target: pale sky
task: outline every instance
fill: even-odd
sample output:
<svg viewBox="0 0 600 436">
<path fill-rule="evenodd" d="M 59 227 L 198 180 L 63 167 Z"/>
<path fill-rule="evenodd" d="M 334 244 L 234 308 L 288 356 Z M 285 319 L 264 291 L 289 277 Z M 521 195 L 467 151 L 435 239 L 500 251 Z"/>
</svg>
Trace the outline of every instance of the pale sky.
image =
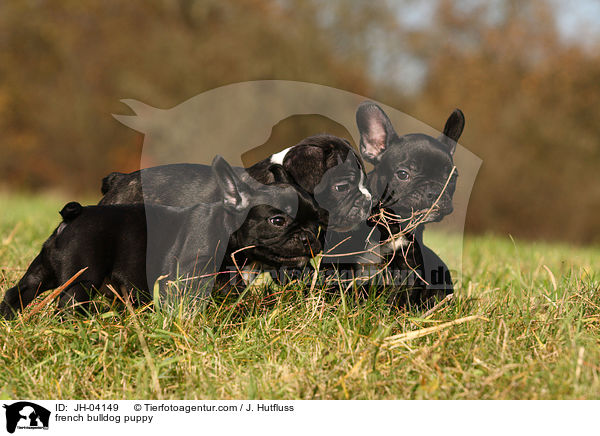
<svg viewBox="0 0 600 436">
<path fill-rule="evenodd" d="M 556 21 L 558 29 L 565 41 L 580 44 L 586 48 L 597 49 L 600 45 L 600 0 L 550 0 L 556 11 Z M 429 25 L 437 4 L 439 0 L 417 0 L 408 3 L 402 2 L 402 8 L 398 8 L 398 18 L 405 26 L 418 28 Z M 426 66 L 416 60 L 408 58 L 394 63 L 394 68 L 396 80 L 392 79 L 408 92 L 419 88 L 424 78 Z M 372 66 L 373 73 L 377 76 L 386 70 L 384 64 L 386 58 L 385 53 L 377 53 Z M 459 0 L 458 3 L 463 7 L 468 8 L 481 3 L 490 3 L 495 0 Z"/>
</svg>

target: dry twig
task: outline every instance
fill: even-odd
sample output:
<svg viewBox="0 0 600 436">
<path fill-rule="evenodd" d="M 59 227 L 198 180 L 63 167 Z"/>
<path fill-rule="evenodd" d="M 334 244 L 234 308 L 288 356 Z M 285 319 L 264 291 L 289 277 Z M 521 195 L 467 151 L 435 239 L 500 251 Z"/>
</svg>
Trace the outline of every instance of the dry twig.
<svg viewBox="0 0 600 436">
<path fill-rule="evenodd" d="M 45 307 L 61 293 L 65 289 L 69 286 L 84 272 L 89 268 L 87 266 L 79 271 L 65 283 L 53 291 L 38 305 L 33 308 L 25 318 L 25 321 L 28 321 L 31 317 L 37 313 L 43 308 Z"/>
</svg>

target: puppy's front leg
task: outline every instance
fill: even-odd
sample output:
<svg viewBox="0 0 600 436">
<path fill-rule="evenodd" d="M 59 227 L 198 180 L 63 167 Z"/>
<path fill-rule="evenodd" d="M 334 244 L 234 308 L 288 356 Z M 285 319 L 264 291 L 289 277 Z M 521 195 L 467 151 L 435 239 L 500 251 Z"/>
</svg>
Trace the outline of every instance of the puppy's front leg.
<svg viewBox="0 0 600 436">
<path fill-rule="evenodd" d="M 61 292 L 58 303 L 59 309 L 63 309 L 68 308 L 73 309 L 83 315 L 89 314 L 91 307 L 91 300 L 95 292 L 99 289 L 102 284 L 102 279 L 91 280 L 89 279 L 84 279 L 84 280 L 76 282 L 71 285 L 62 292 Z"/>
<path fill-rule="evenodd" d="M 13 319 L 17 312 L 21 311 L 28 305 L 41 293 L 50 289 L 56 288 L 58 284 L 54 273 L 43 261 L 41 252 L 33 261 L 26 272 L 17 285 L 10 289 L 5 293 L 3 301 L 0 304 L 0 315 L 6 319 Z"/>
</svg>

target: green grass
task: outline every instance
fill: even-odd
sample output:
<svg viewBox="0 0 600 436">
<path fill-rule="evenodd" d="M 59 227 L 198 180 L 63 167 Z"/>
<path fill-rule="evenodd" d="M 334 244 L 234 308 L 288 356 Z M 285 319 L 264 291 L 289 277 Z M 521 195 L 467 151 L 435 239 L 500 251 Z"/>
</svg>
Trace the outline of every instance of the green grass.
<svg viewBox="0 0 600 436">
<path fill-rule="evenodd" d="M 163 314 L 151 307 L 137 309 L 134 315 L 123 309 L 89 317 L 66 316 L 61 323 L 50 306 L 26 320 L 0 321 L 0 398 L 128 399 L 139 398 L 224 399 L 513 399 L 600 398 L 600 276 L 600 249 L 529 243 L 496 237 L 467 237 L 464 249 L 464 275 L 458 284 L 455 300 L 429 315 L 415 311 L 406 312 L 387 305 L 380 299 L 358 302 L 351 297 L 324 298 L 318 290 L 308 294 L 292 283 L 284 292 L 273 296 L 249 295 L 237 306 L 233 300 L 221 305 L 213 304 L 194 317 Z M 14 285 L 58 221 L 58 211 L 66 200 L 53 197 L 28 197 L 0 193 L 0 290 Z M 390 347 L 388 337 L 433 326 L 472 315 L 486 317 L 439 329 L 425 336 Z"/>
</svg>

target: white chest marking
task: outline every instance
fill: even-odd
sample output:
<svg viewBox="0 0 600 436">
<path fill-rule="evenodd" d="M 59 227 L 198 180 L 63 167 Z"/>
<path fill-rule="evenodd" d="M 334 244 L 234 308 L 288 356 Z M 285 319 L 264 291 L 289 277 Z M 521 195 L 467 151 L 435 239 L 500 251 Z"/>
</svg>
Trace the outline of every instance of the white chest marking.
<svg viewBox="0 0 600 436">
<path fill-rule="evenodd" d="M 272 155 L 270 160 L 273 164 L 277 164 L 282 165 L 286 155 L 292 147 L 289 147 L 279 152 Z"/>
<path fill-rule="evenodd" d="M 368 191 L 364 185 L 364 180 L 365 176 L 363 172 L 361 170 L 361 178 L 358 187 L 359 191 L 370 201 L 372 197 L 370 192 Z"/>
<path fill-rule="evenodd" d="M 395 253 L 397 250 L 408 246 L 410 242 L 403 234 L 398 234 L 393 236 L 389 242 L 385 243 L 382 247 L 382 254 L 386 254 Z"/>
</svg>

